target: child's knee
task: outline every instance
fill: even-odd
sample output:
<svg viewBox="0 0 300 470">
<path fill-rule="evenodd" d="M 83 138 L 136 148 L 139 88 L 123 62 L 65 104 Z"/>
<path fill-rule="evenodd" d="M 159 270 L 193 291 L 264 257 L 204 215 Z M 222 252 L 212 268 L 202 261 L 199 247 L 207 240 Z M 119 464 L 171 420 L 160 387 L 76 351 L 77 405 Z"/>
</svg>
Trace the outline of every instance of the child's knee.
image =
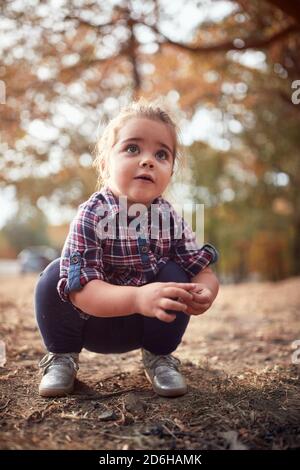
<svg viewBox="0 0 300 470">
<path fill-rule="evenodd" d="M 36 286 L 36 294 L 44 291 L 44 290 L 48 291 L 50 289 L 54 286 L 55 286 L 55 290 L 59 279 L 60 265 L 60 258 L 58 258 L 50 263 L 42 272 L 40 275 L 39 279 Z"/>
<path fill-rule="evenodd" d="M 171 260 L 167 262 L 167 263 L 160 271 L 158 275 L 156 280 L 159 282 L 181 282 L 188 283 L 192 280 L 190 278 L 183 268 L 175 262 Z"/>
</svg>

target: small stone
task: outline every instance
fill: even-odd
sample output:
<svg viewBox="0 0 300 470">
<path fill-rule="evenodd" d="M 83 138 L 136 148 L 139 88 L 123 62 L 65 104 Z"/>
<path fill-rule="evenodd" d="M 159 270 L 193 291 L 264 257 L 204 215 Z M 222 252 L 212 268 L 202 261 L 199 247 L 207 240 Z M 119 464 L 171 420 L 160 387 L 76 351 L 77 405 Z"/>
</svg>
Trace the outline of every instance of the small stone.
<svg viewBox="0 0 300 470">
<path fill-rule="evenodd" d="M 132 393 L 130 393 L 125 397 L 124 401 L 124 405 L 126 410 L 133 414 L 143 414 L 146 410 L 146 405 L 143 401 L 138 398 L 136 394 Z"/>
<path fill-rule="evenodd" d="M 216 362 L 220 359 L 219 358 L 218 356 L 215 356 L 211 357 L 210 361 L 211 359 L 211 362 Z"/>
<path fill-rule="evenodd" d="M 99 415 L 99 419 L 102 421 L 106 421 L 115 420 L 117 419 L 117 417 L 115 413 L 114 410 L 107 410 L 105 411 Z"/>
</svg>

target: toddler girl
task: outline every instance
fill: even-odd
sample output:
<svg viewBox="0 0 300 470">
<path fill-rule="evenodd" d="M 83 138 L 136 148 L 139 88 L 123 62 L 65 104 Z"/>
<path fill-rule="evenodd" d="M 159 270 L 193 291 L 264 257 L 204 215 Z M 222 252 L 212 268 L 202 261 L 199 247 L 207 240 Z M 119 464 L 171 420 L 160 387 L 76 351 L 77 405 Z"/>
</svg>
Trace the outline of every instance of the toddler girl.
<svg viewBox="0 0 300 470">
<path fill-rule="evenodd" d="M 41 274 L 35 292 L 35 308 L 38 325 L 48 352 L 40 363 L 43 373 L 39 389 L 40 395 L 48 397 L 65 395 L 72 392 L 77 371 L 79 354 L 83 348 L 103 354 L 122 353 L 141 348 L 145 374 L 157 394 L 168 397 L 183 395 L 187 390 L 186 382 L 179 369 L 180 361 L 172 355 L 180 343 L 192 315 L 200 315 L 210 307 L 218 292 L 218 282 L 209 265 L 217 261 L 217 253 L 212 245 L 197 246 L 193 231 L 162 195 L 170 182 L 178 152 L 178 142 L 176 126 L 168 114 L 156 104 L 140 100 L 122 109 L 118 116 L 109 123 L 97 145 L 96 167 L 103 186 L 81 205 L 72 223 L 60 258 L 52 262 Z"/>
</svg>

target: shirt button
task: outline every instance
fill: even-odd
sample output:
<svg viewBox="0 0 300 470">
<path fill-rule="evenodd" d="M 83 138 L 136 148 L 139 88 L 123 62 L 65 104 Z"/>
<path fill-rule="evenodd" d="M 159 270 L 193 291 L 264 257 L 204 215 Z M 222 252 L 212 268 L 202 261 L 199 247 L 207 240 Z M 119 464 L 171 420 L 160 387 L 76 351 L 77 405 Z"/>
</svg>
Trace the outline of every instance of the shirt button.
<svg viewBox="0 0 300 470">
<path fill-rule="evenodd" d="M 148 253 L 149 249 L 147 246 L 142 246 L 141 248 L 141 252 L 144 253 Z"/>
<path fill-rule="evenodd" d="M 78 262 L 78 255 L 77 257 L 76 255 L 72 257 L 72 262 L 73 264 L 77 264 Z"/>
</svg>

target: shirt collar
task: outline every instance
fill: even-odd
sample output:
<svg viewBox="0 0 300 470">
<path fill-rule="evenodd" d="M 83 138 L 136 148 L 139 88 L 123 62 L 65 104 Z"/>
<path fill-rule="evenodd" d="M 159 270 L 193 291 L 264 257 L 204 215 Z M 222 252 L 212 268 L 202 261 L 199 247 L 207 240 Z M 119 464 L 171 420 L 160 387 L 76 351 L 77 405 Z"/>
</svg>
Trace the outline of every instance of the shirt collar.
<svg viewBox="0 0 300 470">
<path fill-rule="evenodd" d="M 104 187 L 101 191 L 101 193 L 104 197 L 106 201 L 106 202 L 110 208 L 110 213 L 113 215 L 119 213 L 120 209 L 118 200 L 114 195 L 108 186 L 104 186 Z"/>
<path fill-rule="evenodd" d="M 105 197 L 106 201 L 110 208 L 110 211 L 111 215 L 115 215 L 120 212 L 119 200 L 118 199 L 112 192 L 110 188 L 108 186 L 104 186 L 102 190 L 101 189 L 101 194 Z M 160 196 L 159 196 L 153 200 L 151 204 L 158 204 L 158 208 L 161 213 L 162 210 L 162 206 L 165 202 L 165 200 Z M 149 206 L 148 211 L 152 210 L 151 209 L 151 206 Z"/>
</svg>

